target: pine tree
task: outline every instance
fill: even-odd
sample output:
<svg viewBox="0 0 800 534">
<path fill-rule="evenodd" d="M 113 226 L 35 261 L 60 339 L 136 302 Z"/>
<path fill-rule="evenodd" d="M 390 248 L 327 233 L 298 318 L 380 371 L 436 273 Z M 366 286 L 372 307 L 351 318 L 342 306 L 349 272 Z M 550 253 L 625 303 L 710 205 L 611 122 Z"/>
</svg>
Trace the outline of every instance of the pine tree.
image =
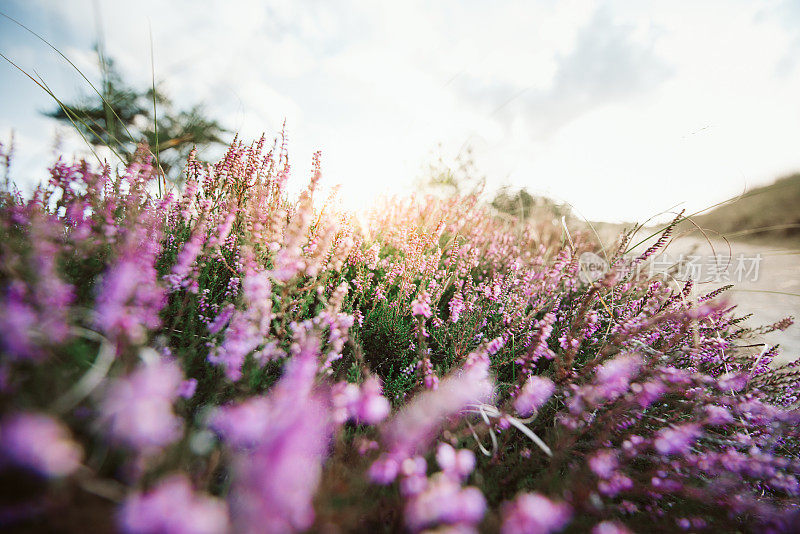
<svg viewBox="0 0 800 534">
<path fill-rule="evenodd" d="M 115 67 L 114 61 L 97 52 L 103 81 L 97 91 L 102 95 L 84 96 L 74 103 L 61 105 L 45 115 L 67 123 L 77 128 L 87 141 L 95 147 L 107 147 L 116 153 L 125 163 L 129 163 L 139 145 L 144 142 L 149 146 L 166 178 L 173 180 L 179 180 L 180 166 L 194 146 L 201 152 L 206 148 L 216 144 L 224 144 L 223 135 L 229 132 L 216 121 L 207 117 L 202 106 L 196 105 L 184 110 L 176 110 L 171 99 L 156 85 L 145 90 L 138 90 L 125 82 Z"/>
</svg>

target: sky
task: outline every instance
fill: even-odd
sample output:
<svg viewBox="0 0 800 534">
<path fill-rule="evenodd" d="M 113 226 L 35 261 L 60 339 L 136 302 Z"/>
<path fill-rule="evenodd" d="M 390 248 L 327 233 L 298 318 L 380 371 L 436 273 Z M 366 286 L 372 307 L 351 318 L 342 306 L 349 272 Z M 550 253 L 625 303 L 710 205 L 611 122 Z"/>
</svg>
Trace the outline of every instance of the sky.
<svg viewBox="0 0 800 534">
<path fill-rule="evenodd" d="M 441 156 L 449 162 L 470 147 L 474 163 L 490 188 L 521 187 L 571 204 L 580 215 L 593 220 L 641 221 L 677 206 L 694 212 L 800 168 L 800 0 L 748 1 L 475 1 L 205 1 L 0 0 L 0 9 L 48 39 L 94 80 L 99 76 L 91 47 L 102 31 L 107 51 L 131 85 L 149 87 L 152 69 L 176 103 L 203 103 L 208 114 L 246 139 L 277 135 L 285 119 L 296 182 L 307 179 L 314 150 L 322 150 L 323 182 L 342 185 L 341 198 L 349 207 L 367 206 L 377 195 L 412 191 L 432 161 Z M 7 141 L 13 129 L 16 149 L 12 177 L 24 186 L 42 178 L 56 151 L 79 156 L 87 153 L 69 131 L 39 113 L 54 107 L 50 97 L 3 60 L 0 65 L 0 141 Z M 0 18 L 0 51 L 29 72 L 37 72 L 64 101 L 89 92 L 84 80 L 49 47 L 5 18 Z"/>
</svg>

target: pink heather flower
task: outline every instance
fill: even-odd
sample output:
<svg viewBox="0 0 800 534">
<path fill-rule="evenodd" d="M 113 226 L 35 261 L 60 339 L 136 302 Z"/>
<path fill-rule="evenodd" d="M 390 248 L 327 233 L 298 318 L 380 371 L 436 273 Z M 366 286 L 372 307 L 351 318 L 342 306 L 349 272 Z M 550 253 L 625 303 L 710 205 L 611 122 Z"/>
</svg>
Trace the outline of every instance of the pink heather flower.
<svg viewBox="0 0 800 534">
<path fill-rule="evenodd" d="M 486 510 L 486 502 L 484 496 L 478 488 L 472 487 L 461 488 L 459 483 L 445 476 L 435 475 L 429 481 L 424 491 L 418 493 L 410 498 L 406 505 L 404 514 L 406 525 L 412 532 L 417 532 L 441 525 L 452 525 L 473 526 L 481 521 Z"/>
<path fill-rule="evenodd" d="M 196 261 L 203 247 L 205 240 L 205 228 L 201 225 L 194 229 L 193 233 L 189 240 L 185 243 L 178 254 L 176 262 L 171 271 L 165 278 L 173 291 L 189 285 L 192 267 Z"/>
<path fill-rule="evenodd" d="M 228 212 L 223 220 L 218 224 L 209 240 L 209 247 L 217 247 L 222 245 L 230 234 L 236 215 L 236 209 Z"/>
<path fill-rule="evenodd" d="M 421 456 L 416 456 L 411 458 L 407 458 L 400 463 L 400 474 L 407 477 L 409 476 L 420 475 L 424 476 L 427 471 L 427 461 Z"/>
<path fill-rule="evenodd" d="M 355 415 L 357 421 L 372 425 L 379 423 L 387 417 L 391 409 L 390 403 L 382 394 L 382 387 L 379 380 L 373 376 L 366 379 L 362 385 L 359 398 L 355 408 Z"/>
<path fill-rule="evenodd" d="M 596 383 L 611 387 L 618 384 L 621 388 L 626 389 L 631 379 L 637 374 L 642 363 L 641 357 L 635 354 L 624 354 L 606 362 L 597 368 L 595 378 Z"/>
<path fill-rule="evenodd" d="M 279 346 L 276 340 L 271 340 L 266 343 L 262 349 L 253 354 L 254 359 L 262 365 L 266 363 L 266 362 L 279 360 L 287 356 L 287 355 Z"/>
<path fill-rule="evenodd" d="M 360 392 L 357 385 L 342 381 L 337 383 L 333 386 L 331 391 L 333 408 L 333 418 L 336 423 L 341 424 L 354 417 L 355 407 L 358 402 L 360 396 Z"/>
<path fill-rule="evenodd" d="M 432 369 L 430 372 L 426 373 L 423 379 L 423 386 L 428 390 L 437 390 L 439 382 L 439 377 L 433 373 Z"/>
<path fill-rule="evenodd" d="M 360 388 L 354 384 L 340 382 L 334 385 L 332 389 L 333 417 L 334 421 L 340 424 L 349 420 L 372 425 L 379 423 L 390 413 L 390 404 L 381 393 L 382 389 L 379 380 L 374 377 L 369 377 Z"/>
<path fill-rule="evenodd" d="M 73 288 L 59 278 L 56 268 L 56 257 L 58 250 L 54 243 L 43 240 L 41 235 L 34 234 L 30 237 L 33 257 L 31 261 L 37 276 L 36 283 L 29 284 L 13 278 L 0 294 L 0 325 L 4 325 L 0 339 L 0 349 L 12 359 L 28 359 L 41 360 L 48 353 L 39 349 L 39 345 L 55 345 L 65 340 L 69 335 L 70 306 L 74 298 Z"/>
<path fill-rule="evenodd" d="M 463 368 L 451 373 L 440 382 L 438 389 L 422 392 L 409 402 L 387 425 L 384 432 L 384 440 L 390 453 L 400 459 L 413 456 L 420 452 L 432 441 L 444 419 L 460 412 L 470 404 L 484 402 L 490 399 L 494 389 L 486 366 L 477 363 L 473 365 L 466 364 Z"/>
<path fill-rule="evenodd" d="M 266 396 L 251 399 L 238 406 L 222 408 L 212 420 L 212 426 L 236 452 L 232 463 L 233 481 L 230 498 L 231 515 L 236 532 L 251 533 L 281 533 L 307 530 L 314 522 L 314 512 L 312 503 L 322 472 L 322 463 L 328 451 L 331 432 L 331 409 L 327 397 L 313 390 L 318 368 L 318 345 L 311 337 L 301 337 L 297 339 L 293 357 L 288 360 L 283 376 Z"/>
<path fill-rule="evenodd" d="M 187 379 L 182 382 L 178 390 L 178 396 L 179 396 L 185 399 L 189 399 L 194 396 L 197 386 L 197 379 Z"/>
<path fill-rule="evenodd" d="M 632 384 L 631 389 L 636 395 L 636 401 L 642 408 L 646 408 L 661 397 L 667 390 L 667 386 L 659 381 L 650 381 L 643 384 Z"/>
<path fill-rule="evenodd" d="M 272 286 L 266 271 L 248 272 L 242 282 L 242 291 L 248 307 L 247 312 L 250 319 L 257 327 L 259 334 L 265 336 L 269 333 L 270 325 L 272 318 Z"/>
<path fill-rule="evenodd" d="M 749 379 L 748 374 L 740 373 L 727 373 L 720 376 L 718 380 L 718 386 L 719 390 L 725 393 L 741 391 L 747 384 Z"/>
<path fill-rule="evenodd" d="M 400 484 L 400 493 L 402 496 L 407 498 L 418 494 L 425 490 L 428 484 L 428 481 L 424 473 L 422 474 L 415 474 L 402 477 Z"/>
<path fill-rule="evenodd" d="M 461 449 L 456 453 L 454 472 L 463 479 L 465 479 L 474 471 L 476 464 L 476 458 L 474 453 L 468 449 Z"/>
<path fill-rule="evenodd" d="M 599 477 L 603 479 L 608 479 L 612 477 L 619 465 L 616 454 L 610 451 L 598 451 L 589 458 L 589 465 L 592 471 Z"/>
<path fill-rule="evenodd" d="M 0 322 L 3 326 L 3 333 L 0 337 L 0 348 L 13 358 L 18 359 L 36 358 L 40 354 L 37 350 L 33 340 L 39 321 L 36 311 L 22 298 L 21 291 L 9 290 L 0 304 Z"/>
<path fill-rule="evenodd" d="M 366 455 L 368 452 L 379 449 L 379 445 L 376 441 L 364 438 L 360 438 L 362 439 L 357 440 L 356 447 L 358 454 L 362 456 Z"/>
<path fill-rule="evenodd" d="M 383 485 L 387 485 L 393 482 L 396 478 L 399 472 L 400 466 L 400 462 L 396 459 L 387 455 L 383 455 L 372 463 L 368 471 L 368 478 L 374 483 Z"/>
<path fill-rule="evenodd" d="M 247 308 L 241 311 L 233 311 L 229 326 L 225 331 L 225 338 L 221 346 L 217 347 L 209 354 L 208 359 L 210 363 L 221 365 L 227 377 L 232 381 L 238 380 L 242 377 L 241 368 L 247 356 L 255 350 L 264 340 L 269 333 L 272 316 L 272 301 L 271 284 L 266 271 L 248 273 L 242 282 L 242 286 Z M 220 325 L 224 326 L 226 309 L 220 314 Z M 260 359 L 265 360 L 268 353 L 258 355 Z M 218 325 L 216 319 L 212 325 L 215 329 Z"/>
<path fill-rule="evenodd" d="M 555 385 L 550 379 L 539 376 L 531 376 L 521 389 L 513 403 L 514 408 L 520 416 L 527 417 L 533 414 L 546 403 L 555 391 Z"/>
<path fill-rule="evenodd" d="M 436 453 L 436 460 L 441 470 L 445 472 L 453 471 L 455 467 L 456 457 L 456 450 L 450 445 L 446 443 L 441 443 L 437 446 Z"/>
<path fill-rule="evenodd" d="M 229 446 L 239 449 L 252 448 L 262 441 L 268 433 L 270 420 L 268 416 L 271 409 L 271 405 L 267 397 L 257 397 L 237 405 L 224 406 L 216 409 L 210 419 L 209 426 L 217 433 L 222 436 Z"/>
<path fill-rule="evenodd" d="M 128 534 L 223 534 L 229 531 L 227 508 L 223 501 L 209 496 L 194 493 L 185 475 L 173 475 L 161 481 L 150 492 L 132 494 L 123 504 L 118 516 L 118 523 L 121 530 Z"/>
<path fill-rule="evenodd" d="M 486 346 L 486 351 L 488 355 L 493 355 L 503 348 L 505 342 L 502 337 L 497 337 L 488 342 Z"/>
<path fill-rule="evenodd" d="M 599 523 L 593 527 L 591 534 L 633 534 L 632 531 L 627 528 L 622 524 L 616 521 L 605 521 L 600 523 Z"/>
<path fill-rule="evenodd" d="M 420 290 L 415 300 L 411 302 L 412 314 L 415 316 L 421 316 L 425 318 L 429 318 L 433 315 L 430 306 L 430 295 L 424 290 Z"/>
<path fill-rule="evenodd" d="M 728 409 L 722 406 L 714 405 L 707 405 L 705 408 L 705 423 L 710 425 L 719 426 L 728 424 L 734 421 L 734 418 Z"/>
<path fill-rule="evenodd" d="M 225 338 L 221 346 L 215 348 L 208 356 L 208 361 L 213 364 L 222 366 L 226 377 L 232 381 L 238 381 L 242 375 L 241 368 L 248 354 L 255 350 L 262 339 L 256 328 L 246 315 L 240 312 L 236 312 L 229 326 L 225 331 Z"/>
<path fill-rule="evenodd" d="M 417 494 L 426 489 L 428 482 L 426 475 L 427 469 L 427 462 L 422 456 L 417 456 L 412 458 L 407 458 L 400 463 L 400 468 L 399 473 L 402 477 L 400 485 L 401 494 L 405 497 Z"/>
<path fill-rule="evenodd" d="M 317 317 L 329 328 L 328 345 L 330 349 L 327 353 L 323 367 L 327 369 L 335 361 L 342 357 L 342 351 L 348 338 L 348 332 L 354 322 L 354 316 L 343 313 L 330 313 L 324 312 Z"/>
<path fill-rule="evenodd" d="M 598 483 L 597 487 L 601 494 L 609 497 L 613 497 L 619 494 L 620 492 L 630 490 L 633 486 L 633 481 L 628 477 L 618 472 L 614 472 L 609 478 Z"/>
<path fill-rule="evenodd" d="M 605 399 L 613 399 L 626 392 L 629 388 L 630 382 L 633 377 L 637 375 L 642 364 L 641 357 L 635 354 L 626 354 L 617 357 L 605 363 L 597 368 L 595 376 L 595 384 L 590 393 L 589 398 L 598 401 Z"/>
<path fill-rule="evenodd" d="M 273 278 L 280 282 L 287 282 L 305 269 L 306 264 L 302 257 L 302 252 L 299 246 L 288 246 L 284 245 L 277 252 L 274 257 L 274 269 L 269 273 Z"/>
<path fill-rule="evenodd" d="M 327 452 L 330 433 L 328 422 L 329 415 L 322 400 L 311 397 L 296 403 L 295 407 L 289 407 L 282 402 L 274 403 L 268 414 L 264 414 L 269 420 L 267 432 L 260 443 L 250 450 L 242 451 L 233 459 L 233 485 L 230 498 L 230 505 L 237 532 L 254 533 L 279 533 L 307 530 L 314 522 L 314 512 L 312 503 L 322 472 L 322 462 Z M 274 409 L 287 409 L 281 414 L 275 414 Z"/>
<path fill-rule="evenodd" d="M 224 308 L 223 308 L 217 316 L 208 326 L 209 333 L 213 335 L 219 332 L 227 325 L 231 318 L 235 310 L 235 306 L 233 304 L 229 304 Z"/>
<path fill-rule="evenodd" d="M 455 294 L 454 294 L 449 303 L 450 317 L 450 321 L 454 323 L 458 321 L 462 312 L 464 311 L 465 305 L 463 298 L 460 292 Z"/>
<path fill-rule="evenodd" d="M 513 501 L 504 505 L 503 510 L 505 518 L 502 527 L 502 534 L 547 534 L 562 530 L 570 521 L 572 514 L 571 509 L 568 504 L 561 502 L 556 502 L 538 493 L 525 493 L 520 495 Z"/>
<path fill-rule="evenodd" d="M 468 449 L 461 449 L 457 451 L 450 445 L 446 443 L 440 443 L 437 448 L 436 453 L 436 460 L 443 472 L 457 480 L 464 480 L 471 474 L 475 467 L 476 461 L 474 453 Z"/>
<path fill-rule="evenodd" d="M 677 454 L 681 454 L 687 451 L 693 442 L 700 436 L 701 432 L 697 425 L 691 424 L 687 424 L 675 427 L 660 430 L 654 442 L 654 446 L 657 451 L 664 455 Z"/>
<path fill-rule="evenodd" d="M 134 244 L 129 246 L 103 276 L 95 308 L 95 324 L 105 334 L 114 339 L 123 336 L 135 343 L 144 343 L 148 331 L 157 328 L 160 324 L 159 314 L 166 301 L 165 291 L 159 284 L 156 270 L 154 266 L 160 247 L 157 232 L 142 227 L 127 239 Z"/>
<path fill-rule="evenodd" d="M 116 379 L 107 390 L 100 404 L 101 415 L 105 424 L 105 428 L 112 440 L 134 449 L 144 451 L 165 446 L 181 436 L 182 421 L 173 411 L 172 404 L 179 395 L 183 381 L 182 373 L 175 362 L 162 360 L 158 362 L 143 365 L 129 375 Z"/>
<path fill-rule="evenodd" d="M 58 477 L 70 475 L 79 467 L 82 455 L 81 447 L 71 439 L 67 429 L 54 419 L 46 415 L 34 413 L 19 413 L 6 417 L 0 424 L 0 452 L 3 457 L 0 461 L 0 465 L 6 461 L 21 467 L 31 469 L 47 477 Z"/>
</svg>

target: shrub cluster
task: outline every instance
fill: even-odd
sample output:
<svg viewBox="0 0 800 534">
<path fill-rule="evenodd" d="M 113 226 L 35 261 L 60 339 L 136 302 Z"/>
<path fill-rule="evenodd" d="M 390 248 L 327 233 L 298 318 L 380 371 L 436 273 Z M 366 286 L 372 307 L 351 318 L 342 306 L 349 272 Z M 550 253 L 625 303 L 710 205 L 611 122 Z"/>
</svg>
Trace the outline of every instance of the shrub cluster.
<svg viewBox="0 0 800 534">
<path fill-rule="evenodd" d="M 156 174 L 144 151 L 123 173 L 57 161 L 47 182 L 25 199 L 8 184 L 0 195 L 0 529 L 56 531 L 117 530 L 130 533 L 319 532 L 501 532 L 508 533 L 675 531 L 789 531 L 800 522 L 797 387 L 800 365 L 770 366 L 777 350 L 765 351 L 756 359 L 742 347 L 751 334 L 717 292 L 696 298 L 691 286 L 630 275 L 629 265 L 648 261 L 665 239 L 637 258 L 625 257 L 630 235 L 622 235 L 614 251 L 602 251 L 585 236 L 534 216 L 519 220 L 499 217 L 476 196 L 394 198 L 357 217 L 318 195 L 319 157 L 307 186 L 295 197 L 286 192 L 290 166 L 283 137 L 269 149 L 263 139 L 248 146 L 236 140 L 219 163 L 208 166 L 189 156 L 182 191 L 156 195 Z M 612 270 L 593 283 L 581 277 L 578 257 L 585 251 L 607 254 Z"/>
</svg>

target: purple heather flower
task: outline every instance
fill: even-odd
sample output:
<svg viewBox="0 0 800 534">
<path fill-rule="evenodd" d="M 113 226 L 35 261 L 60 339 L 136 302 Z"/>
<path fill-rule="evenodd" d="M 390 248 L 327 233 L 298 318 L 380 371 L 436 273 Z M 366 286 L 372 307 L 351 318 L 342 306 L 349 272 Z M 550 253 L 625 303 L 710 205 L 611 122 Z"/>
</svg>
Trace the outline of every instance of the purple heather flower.
<svg viewBox="0 0 800 534">
<path fill-rule="evenodd" d="M 227 325 L 231 318 L 235 310 L 235 306 L 231 303 L 230 303 L 221 310 L 217 316 L 208 326 L 209 333 L 213 335 L 219 332 Z"/>
<path fill-rule="evenodd" d="M 0 297 L 0 323 L 4 327 L 3 334 L 0 338 L 0 349 L 13 359 L 26 359 L 41 360 L 47 352 L 40 350 L 40 346 L 53 345 L 63 341 L 69 336 L 69 310 L 74 296 L 72 287 L 59 279 L 55 271 L 53 258 L 54 252 L 40 243 L 34 243 L 34 247 L 39 253 L 35 262 L 39 276 L 36 284 L 32 287 L 18 280 L 11 282 Z"/>
<path fill-rule="evenodd" d="M 491 398 L 493 391 L 493 385 L 488 375 L 488 370 L 481 360 L 471 364 L 467 362 L 463 368 L 452 373 L 440 382 L 438 389 L 420 393 L 392 418 L 384 432 L 384 440 L 390 453 L 397 458 L 403 459 L 421 452 L 435 436 L 443 419 L 460 412 L 471 404 L 485 402 Z"/>
<path fill-rule="evenodd" d="M 226 215 L 224 219 L 218 224 L 208 242 L 210 247 L 216 247 L 222 245 L 228 237 L 232 229 L 236 214 L 236 210 L 231 210 Z"/>
<path fill-rule="evenodd" d="M 604 521 L 599 523 L 593 527 L 591 534 L 633 534 L 632 531 L 619 522 L 615 521 Z"/>
<path fill-rule="evenodd" d="M 611 398 L 627 391 L 630 381 L 638 372 L 642 364 L 641 357 L 635 354 L 625 354 L 608 361 L 597 368 L 595 378 L 595 383 L 602 388 L 605 398 Z"/>
<path fill-rule="evenodd" d="M 181 382 L 178 391 L 178 396 L 183 397 L 181 398 L 189 399 L 194 396 L 197 386 L 197 379 L 188 379 Z"/>
<path fill-rule="evenodd" d="M 496 337 L 487 343 L 486 347 L 486 351 L 488 355 L 493 355 L 497 353 L 505 344 L 505 340 L 501 337 Z"/>
<path fill-rule="evenodd" d="M 643 384 L 632 384 L 631 389 L 636 395 L 636 401 L 642 408 L 646 408 L 660 398 L 667 390 L 667 386 L 659 381 L 650 381 Z"/>
<path fill-rule="evenodd" d="M 423 378 L 423 386 L 428 390 L 437 390 L 439 383 L 439 377 L 433 373 L 432 368 L 431 371 L 425 374 Z"/>
<path fill-rule="evenodd" d="M 411 458 L 407 458 L 401 462 L 399 472 L 402 478 L 400 485 L 401 494 L 405 497 L 418 494 L 424 490 L 428 484 L 428 480 L 426 476 L 427 468 L 427 463 L 424 458 L 420 456 Z"/>
<path fill-rule="evenodd" d="M 334 413 L 334 420 L 338 423 L 343 423 L 348 420 L 353 420 L 366 424 L 376 424 L 385 419 L 390 410 L 390 403 L 381 395 L 381 385 L 377 378 L 369 377 L 360 388 L 354 384 L 339 382 L 332 387 L 332 398 Z"/>
<path fill-rule="evenodd" d="M 279 346 L 276 340 L 271 340 L 266 342 L 263 348 L 257 351 L 253 356 L 256 361 L 263 365 L 267 362 L 279 360 L 287 356 L 285 352 Z"/>
<path fill-rule="evenodd" d="M 318 369 L 318 342 L 301 336 L 297 341 L 294 356 L 288 360 L 283 376 L 265 397 L 253 398 L 238 406 L 222 408 L 212 419 L 212 426 L 236 452 L 233 461 L 233 481 L 230 504 L 236 532 L 255 533 L 290 532 L 309 529 L 315 519 L 312 500 L 321 476 L 322 463 L 327 453 L 331 431 L 331 407 L 326 396 L 318 394 L 313 388 Z"/>
<path fill-rule="evenodd" d="M 654 442 L 654 446 L 657 451 L 663 455 L 682 454 L 686 452 L 694 441 L 700 436 L 701 432 L 697 425 L 691 424 L 686 424 L 676 427 L 663 429 L 659 431 L 657 437 Z"/>
<path fill-rule="evenodd" d="M 598 483 L 597 487 L 601 494 L 609 497 L 613 497 L 619 494 L 620 492 L 630 490 L 633 486 L 633 480 L 621 473 L 615 472 L 609 478 Z"/>
<path fill-rule="evenodd" d="M 382 394 L 382 387 L 379 381 L 376 377 L 370 377 L 365 380 L 361 387 L 360 396 L 355 407 L 355 414 L 357 421 L 372 425 L 376 424 L 384 420 L 390 412 L 391 407 L 389 402 Z"/>
<path fill-rule="evenodd" d="M 719 377 L 718 382 L 718 386 L 719 390 L 725 393 L 741 391 L 747 384 L 750 377 L 746 374 L 742 373 L 728 373 Z"/>
<path fill-rule="evenodd" d="M 425 474 L 412 474 L 414 475 L 404 476 L 400 482 L 400 493 L 402 496 L 407 498 L 418 494 L 427 488 L 428 482 Z"/>
<path fill-rule="evenodd" d="M 333 418 L 336 423 L 341 424 L 354 417 L 355 407 L 358 402 L 360 396 L 360 392 L 357 385 L 342 381 L 335 384 L 331 390 L 333 409 Z"/>
<path fill-rule="evenodd" d="M 713 405 L 708 405 L 704 407 L 705 413 L 705 423 L 710 425 L 719 426 L 728 424 L 734 421 L 734 418 L 728 409 L 723 406 Z"/>
<path fill-rule="evenodd" d="M 129 375 L 116 379 L 107 390 L 100 404 L 101 414 L 107 431 L 112 440 L 134 449 L 144 452 L 167 445 L 181 436 L 182 421 L 173 411 L 172 404 L 179 395 L 183 381 L 183 375 L 175 362 L 165 360 L 143 365 Z"/>
<path fill-rule="evenodd" d="M 32 337 L 35 333 L 39 321 L 35 311 L 23 298 L 20 291 L 10 290 L 0 305 L 0 322 L 3 326 L 3 333 L 0 337 L 0 348 L 14 359 L 36 358 L 38 354 Z"/>
<path fill-rule="evenodd" d="M 429 318 L 433 315 L 430 307 L 430 296 L 425 290 L 421 290 L 414 301 L 412 301 L 411 306 L 413 315 Z"/>
<path fill-rule="evenodd" d="M 518 496 L 514 501 L 505 504 L 503 508 L 504 518 L 502 529 L 502 534 L 546 534 L 559 531 L 567 525 L 572 515 L 571 508 L 566 503 L 553 501 L 539 493 L 525 493 Z"/>
<path fill-rule="evenodd" d="M 82 453 L 80 446 L 70 438 L 68 430 L 54 419 L 46 415 L 35 413 L 18 413 L 7 417 L 0 423 L 0 465 L 7 461 L 21 467 L 31 469 L 47 477 L 61 477 L 73 473 L 80 465 Z"/>
<path fill-rule="evenodd" d="M 267 397 L 256 397 L 240 404 L 220 407 L 216 409 L 210 420 L 209 425 L 215 432 L 222 436 L 229 446 L 239 449 L 252 448 L 264 440 L 268 433 L 270 420 L 268 416 L 271 408 L 271 403 Z"/>
<path fill-rule="evenodd" d="M 450 320 L 454 323 L 458 321 L 465 307 L 465 304 L 461 293 L 456 293 L 449 302 Z"/>
<path fill-rule="evenodd" d="M 125 248 L 116 262 L 112 264 L 103 276 L 95 308 L 95 323 L 102 332 L 113 339 L 122 336 L 135 343 L 144 343 L 148 331 L 157 328 L 160 324 L 159 314 L 166 301 L 165 290 L 160 286 L 154 265 L 160 250 L 160 232 L 147 225 L 157 226 L 153 220 L 145 220 L 128 236 Z"/>
<path fill-rule="evenodd" d="M 393 482 L 396 478 L 400 469 L 400 462 L 395 458 L 387 455 L 383 455 L 372 463 L 368 471 L 368 478 L 376 484 L 387 485 Z"/>
<path fill-rule="evenodd" d="M 270 418 L 268 435 L 252 450 L 243 451 L 236 455 L 232 463 L 233 481 L 230 503 L 236 529 L 240 532 L 289 532 L 309 529 L 315 519 L 312 500 L 321 476 L 323 460 L 327 452 L 330 435 L 326 408 L 323 402 L 312 397 L 296 404 L 295 408 L 289 408 L 282 414 L 276 415 L 272 409 L 266 416 Z"/>
<path fill-rule="evenodd" d="M 204 226 L 201 224 L 193 230 L 193 234 L 190 238 L 184 245 L 178 254 L 175 265 L 171 268 L 171 273 L 165 277 L 166 280 L 173 291 L 189 285 L 192 273 L 192 267 L 195 263 L 204 245 L 206 235 Z"/>
<path fill-rule="evenodd" d="M 531 376 L 526 382 L 519 392 L 513 404 L 514 408 L 520 416 L 527 417 L 531 415 L 544 405 L 553 394 L 555 390 L 555 385 L 550 379 L 539 376 Z"/>
<path fill-rule="evenodd" d="M 616 454 L 610 451 L 599 451 L 592 455 L 589 460 L 589 465 L 592 471 L 599 477 L 603 479 L 609 479 L 615 472 L 619 465 Z"/>
<path fill-rule="evenodd" d="M 228 379 L 235 381 L 240 379 L 242 375 L 241 368 L 247 356 L 262 344 L 269 333 L 272 316 L 271 284 L 266 271 L 248 273 L 243 280 L 242 286 L 247 306 L 246 310 L 228 312 L 229 307 L 225 309 L 209 328 L 214 334 L 212 330 L 225 325 L 227 313 L 232 313 L 229 326 L 225 331 L 225 338 L 221 346 L 215 348 L 208 356 L 209 362 L 221 365 Z M 258 359 L 266 360 L 270 353 L 259 354 Z"/>
<path fill-rule="evenodd" d="M 470 526 L 475 525 L 481 521 L 486 509 L 486 502 L 484 496 L 478 488 L 472 487 L 461 488 L 459 483 L 446 476 L 439 474 L 430 478 L 426 488 L 422 491 L 412 496 L 406 504 L 405 515 L 406 526 L 413 532 L 419 532 L 423 530 L 441 525 L 455 525 Z"/>
<path fill-rule="evenodd" d="M 209 496 L 194 493 L 185 475 L 172 475 L 147 492 L 133 494 L 124 502 L 118 516 L 118 523 L 121 530 L 128 534 L 223 534 L 229 531 L 227 508 L 223 501 Z"/>
<path fill-rule="evenodd" d="M 438 464 L 444 473 L 458 480 L 464 480 L 471 474 L 475 467 L 476 461 L 474 453 L 468 449 L 461 449 L 457 451 L 450 445 L 446 443 L 440 443 L 437 448 L 436 453 L 436 459 Z"/>
<path fill-rule="evenodd" d="M 210 363 L 221 365 L 227 378 L 233 381 L 239 380 L 242 375 L 241 368 L 247 355 L 257 348 L 262 338 L 255 327 L 246 315 L 240 312 L 236 312 L 229 326 L 225 331 L 225 338 L 222 345 L 216 348 L 207 356 Z"/>
</svg>

